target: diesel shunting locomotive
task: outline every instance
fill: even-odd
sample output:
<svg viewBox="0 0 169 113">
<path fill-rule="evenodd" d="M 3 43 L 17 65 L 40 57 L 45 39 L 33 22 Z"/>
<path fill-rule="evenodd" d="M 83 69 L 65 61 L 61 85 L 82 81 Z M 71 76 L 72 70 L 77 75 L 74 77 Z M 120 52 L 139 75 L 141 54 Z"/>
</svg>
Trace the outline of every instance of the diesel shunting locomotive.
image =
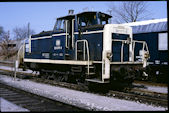
<svg viewBox="0 0 169 113">
<path fill-rule="evenodd" d="M 105 83 L 122 84 L 131 84 L 137 76 L 147 75 L 146 72 L 147 61 L 149 57 L 149 52 L 148 47 L 145 41 L 141 41 L 133 40 L 132 29 L 131 27 L 126 26 L 118 24 L 109 24 L 109 20 L 111 16 L 105 13 L 93 11 L 89 11 L 76 14 L 69 14 L 63 17 L 57 18 L 56 23 L 52 31 L 44 31 L 38 34 L 30 36 L 28 41 L 26 41 L 22 49 L 24 50 L 22 55 L 17 55 L 22 57 L 22 63 L 20 60 L 20 64 L 23 63 L 25 67 L 35 71 L 39 71 L 41 77 L 48 79 L 53 79 L 59 81 L 73 82 L 75 83 L 79 82 L 83 83 L 87 82 L 105 84 Z M 135 53 L 139 53 L 140 57 L 136 57 Z M 135 49 L 139 45 L 140 49 Z"/>
</svg>

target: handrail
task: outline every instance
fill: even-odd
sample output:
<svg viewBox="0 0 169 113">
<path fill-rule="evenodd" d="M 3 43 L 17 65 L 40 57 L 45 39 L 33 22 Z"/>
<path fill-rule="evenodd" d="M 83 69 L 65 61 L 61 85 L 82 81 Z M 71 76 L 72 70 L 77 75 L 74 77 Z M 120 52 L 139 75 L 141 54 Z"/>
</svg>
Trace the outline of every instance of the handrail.
<svg viewBox="0 0 169 113">
<path fill-rule="evenodd" d="M 20 63 L 20 58 L 19 60 L 20 57 L 19 56 L 22 49 L 23 49 L 22 53 L 23 51 L 22 56 L 24 59 L 25 49 L 25 39 L 23 45 L 22 44 L 18 51 L 17 55 L 17 59 L 15 60 L 18 60 L 18 67 Z"/>
<path fill-rule="evenodd" d="M 68 28 L 67 27 L 68 21 L 66 19 L 65 23 L 66 21 L 66 42 L 65 40 L 66 44 L 65 42 L 65 47 L 68 48 L 68 43 L 67 42 L 68 38 L 67 40 L 67 35 L 68 29 L 67 31 Z"/>
<path fill-rule="evenodd" d="M 85 61 L 85 49 L 86 51 L 85 46 L 87 48 L 87 52 L 88 60 L 88 76 L 89 74 L 89 62 L 90 58 L 89 55 L 90 57 L 89 52 L 88 41 L 86 40 L 77 40 L 75 46 L 75 58 L 77 61 L 77 43 L 82 42 L 83 42 L 84 47 L 83 48 L 83 58 Z"/>
<path fill-rule="evenodd" d="M 149 55 L 149 50 L 146 42 L 144 41 L 138 41 L 134 40 L 133 42 L 135 47 L 135 43 L 142 43 L 143 45 L 142 50 L 145 50 L 146 47 L 146 51 L 147 51 Z M 142 57 L 144 60 L 144 53 Z M 133 50 L 134 52 L 134 47 Z"/>
<path fill-rule="evenodd" d="M 72 19 L 72 47 L 74 50 L 74 26 L 75 24 L 74 23 L 75 19 Z"/>
<path fill-rule="evenodd" d="M 122 41 L 121 52 L 121 62 L 123 62 L 123 53 L 124 43 Z"/>
<path fill-rule="evenodd" d="M 149 55 L 149 52 L 147 44 L 145 41 L 141 41 L 133 40 L 132 43 L 133 44 L 132 49 L 132 60 L 134 63 L 134 53 L 135 47 L 135 43 L 142 43 L 143 45 L 142 50 L 144 51 L 146 47 L 146 51 L 147 51 Z M 122 42 L 121 51 L 121 62 L 123 62 L 123 53 L 124 43 L 127 43 L 128 40 L 112 39 L 112 41 L 117 42 Z M 143 63 L 145 59 L 144 56 L 144 55 L 143 53 L 142 59 Z"/>
</svg>

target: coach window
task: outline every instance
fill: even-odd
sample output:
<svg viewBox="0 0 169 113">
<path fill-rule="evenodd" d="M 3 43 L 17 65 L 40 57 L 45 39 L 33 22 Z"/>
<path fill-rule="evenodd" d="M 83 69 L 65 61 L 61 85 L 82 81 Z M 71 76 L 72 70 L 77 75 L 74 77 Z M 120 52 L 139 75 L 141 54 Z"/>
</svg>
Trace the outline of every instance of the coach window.
<svg viewBox="0 0 169 113">
<path fill-rule="evenodd" d="M 168 35 L 167 37 L 168 33 L 159 33 L 158 36 L 158 50 L 168 50 Z"/>
</svg>

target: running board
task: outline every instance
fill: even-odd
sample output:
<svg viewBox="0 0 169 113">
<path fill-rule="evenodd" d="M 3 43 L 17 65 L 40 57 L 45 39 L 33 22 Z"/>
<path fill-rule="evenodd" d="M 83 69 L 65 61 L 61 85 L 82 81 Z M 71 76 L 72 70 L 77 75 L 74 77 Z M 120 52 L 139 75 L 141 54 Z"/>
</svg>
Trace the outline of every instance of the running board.
<svg viewBox="0 0 169 113">
<path fill-rule="evenodd" d="M 102 81 L 98 79 L 84 79 L 89 82 L 102 83 L 109 83 L 109 81 Z"/>
<path fill-rule="evenodd" d="M 87 64 L 91 65 L 94 63 L 91 61 L 87 62 L 89 61 L 75 60 L 58 60 L 44 59 L 30 59 L 26 58 L 25 57 L 24 62 L 28 62 L 41 63 L 45 63 L 58 64 L 63 64 L 76 65 L 89 65 Z"/>
</svg>

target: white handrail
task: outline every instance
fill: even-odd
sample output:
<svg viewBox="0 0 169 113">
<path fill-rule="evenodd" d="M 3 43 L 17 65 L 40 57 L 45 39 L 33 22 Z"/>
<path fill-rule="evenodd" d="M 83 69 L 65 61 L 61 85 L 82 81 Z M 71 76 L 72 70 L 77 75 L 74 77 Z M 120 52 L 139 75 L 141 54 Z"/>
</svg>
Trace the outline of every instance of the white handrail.
<svg viewBox="0 0 169 113">
<path fill-rule="evenodd" d="M 67 26 L 68 22 L 66 19 L 66 42 L 65 47 L 68 48 L 67 39 L 68 41 L 67 36 L 67 28 L 68 30 Z"/>
<path fill-rule="evenodd" d="M 135 41 L 133 41 L 133 48 L 132 53 L 133 51 L 132 58 L 132 62 L 134 62 L 134 55 L 135 45 Z"/>
<path fill-rule="evenodd" d="M 88 41 L 86 40 L 77 40 L 75 46 L 75 58 L 77 61 L 77 43 L 82 42 L 83 42 L 84 46 L 83 51 L 83 56 L 84 58 L 83 58 L 85 61 L 85 47 L 87 48 L 87 52 L 88 60 L 88 76 L 89 74 L 89 62 L 90 58 L 89 55 L 90 57 L 89 52 Z M 85 46 L 85 45 L 86 45 L 87 46 Z"/>
<path fill-rule="evenodd" d="M 31 35 L 29 35 L 29 53 L 31 53 Z"/>
<path fill-rule="evenodd" d="M 121 52 L 121 62 L 123 62 L 123 53 L 124 43 L 122 41 Z"/>
<path fill-rule="evenodd" d="M 85 59 L 85 50 L 86 50 L 84 45 L 83 47 L 83 53 L 84 51 L 83 56 L 84 61 Z M 85 41 L 83 41 L 83 43 L 85 46 Z"/>
<path fill-rule="evenodd" d="M 23 49 L 22 53 L 23 51 L 22 56 L 24 59 L 24 51 L 25 47 L 24 49 L 25 44 L 25 40 L 24 43 L 19 49 L 17 54 L 18 66 L 20 63 L 20 58 L 19 60 L 20 57 L 19 56 L 22 49 Z"/>
<path fill-rule="evenodd" d="M 147 44 L 145 41 L 140 41 L 134 40 L 132 41 L 133 45 L 133 48 L 132 53 L 133 61 L 131 62 L 134 62 L 134 53 L 135 47 L 135 43 L 139 43 L 143 44 L 142 51 L 143 49 L 144 51 L 145 47 L 149 55 L 149 52 Z M 112 40 L 112 41 L 117 42 L 122 42 L 121 51 L 121 62 L 123 62 L 123 50 L 124 44 L 127 40 L 113 39 Z M 144 59 L 144 54 L 142 57 L 142 58 L 144 62 L 145 57 Z"/>
<path fill-rule="evenodd" d="M 74 23 L 75 19 L 72 19 L 72 47 L 74 50 Z"/>
<path fill-rule="evenodd" d="M 142 54 L 142 58 L 144 62 L 144 53 L 145 43 L 143 43 L 142 51 L 143 53 Z"/>
</svg>

